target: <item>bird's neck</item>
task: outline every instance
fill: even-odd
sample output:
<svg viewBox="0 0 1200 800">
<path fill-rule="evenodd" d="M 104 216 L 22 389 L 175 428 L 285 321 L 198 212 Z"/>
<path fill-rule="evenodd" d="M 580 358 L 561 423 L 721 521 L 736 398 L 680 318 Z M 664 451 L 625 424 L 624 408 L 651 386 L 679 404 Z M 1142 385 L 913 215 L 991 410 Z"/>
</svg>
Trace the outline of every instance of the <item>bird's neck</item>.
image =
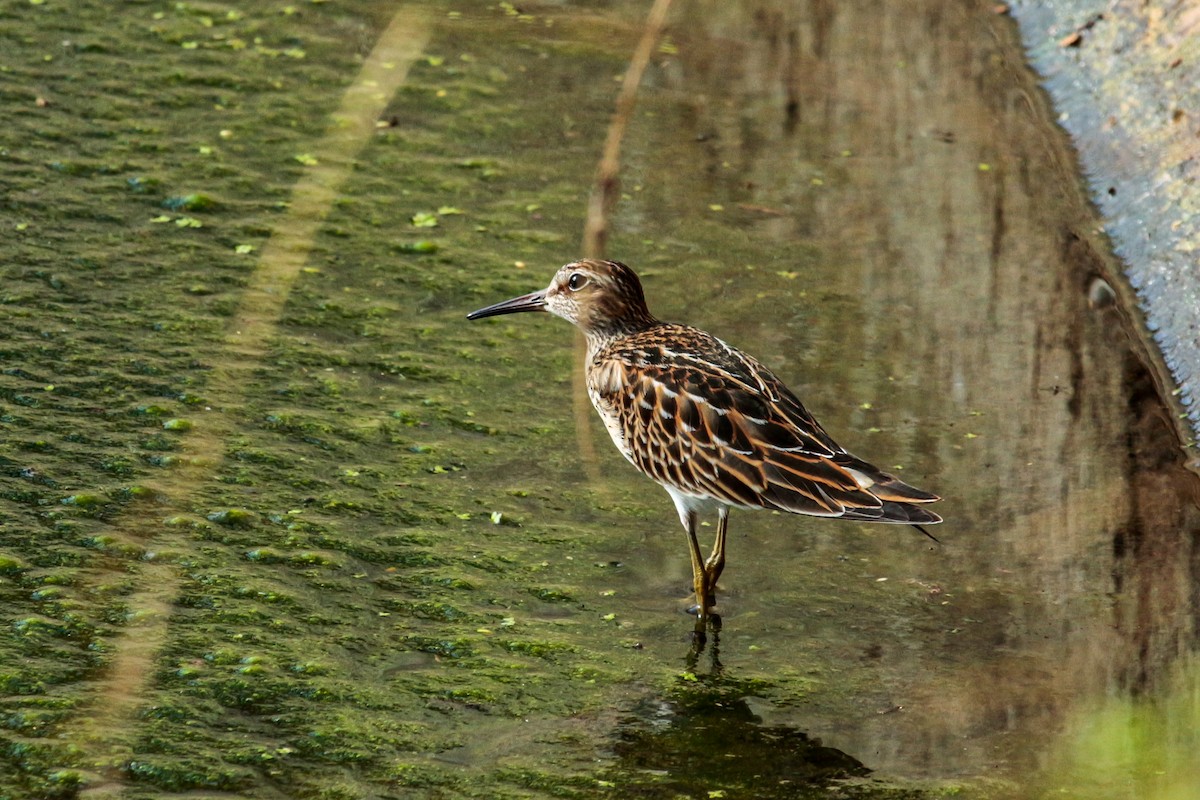
<svg viewBox="0 0 1200 800">
<path fill-rule="evenodd" d="M 609 347 L 628 337 L 644 332 L 662 324 L 647 313 L 643 316 L 617 318 L 606 320 L 600 324 L 592 324 L 582 330 L 587 341 L 589 357 L 604 349 Z"/>
</svg>

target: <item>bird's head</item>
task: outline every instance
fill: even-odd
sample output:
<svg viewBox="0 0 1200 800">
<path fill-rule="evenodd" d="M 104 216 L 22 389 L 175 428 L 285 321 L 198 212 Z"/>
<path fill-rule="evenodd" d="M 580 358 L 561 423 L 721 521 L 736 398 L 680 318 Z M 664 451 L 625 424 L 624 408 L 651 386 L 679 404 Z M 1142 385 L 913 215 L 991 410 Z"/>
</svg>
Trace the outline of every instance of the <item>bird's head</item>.
<svg viewBox="0 0 1200 800">
<path fill-rule="evenodd" d="M 547 311 L 576 325 L 590 338 L 605 338 L 644 329 L 656 323 L 647 308 L 639 279 L 629 267 L 618 262 L 585 259 L 564 265 L 557 272 L 546 289 L 525 295 L 474 311 L 467 317 L 472 320 L 490 316 L 529 311 Z"/>
</svg>

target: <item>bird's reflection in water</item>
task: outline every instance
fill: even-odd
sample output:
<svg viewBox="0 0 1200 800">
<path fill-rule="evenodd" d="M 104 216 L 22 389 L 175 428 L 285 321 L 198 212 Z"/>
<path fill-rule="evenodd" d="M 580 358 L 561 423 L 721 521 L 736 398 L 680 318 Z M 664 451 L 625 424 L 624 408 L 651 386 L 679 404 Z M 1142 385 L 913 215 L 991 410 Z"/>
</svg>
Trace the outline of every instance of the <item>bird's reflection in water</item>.
<svg viewBox="0 0 1200 800">
<path fill-rule="evenodd" d="M 764 726 L 747 701 L 772 689 L 768 681 L 731 677 L 720 662 L 720 619 L 712 616 L 707 637 L 696 635 L 685 659 L 687 669 L 664 698 L 643 702 L 619 727 L 614 751 L 619 761 L 612 772 L 619 792 L 636 797 L 659 798 L 720 796 L 726 798 L 828 798 L 831 783 L 866 777 L 871 771 L 852 756 L 826 745 L 789 726 Z M 878 797 L 879 786 L 870 781 L 839 784 L 838 797 Z"/>
<path fill-rule="evenodd" d="M 708 632 L 712 631 L 713 638 L 712 647 L 708 649 L 710 656 L 710 675 L 719 674 L 723 669 L 719 659 L 719 637 L 722 623 L 720 615 L 712 614 L 704 617 L 697 614 L 689 651 L 686 660 L 689 672 L 695 673 L 698 663 L 708 644 Z"/>
</svg>

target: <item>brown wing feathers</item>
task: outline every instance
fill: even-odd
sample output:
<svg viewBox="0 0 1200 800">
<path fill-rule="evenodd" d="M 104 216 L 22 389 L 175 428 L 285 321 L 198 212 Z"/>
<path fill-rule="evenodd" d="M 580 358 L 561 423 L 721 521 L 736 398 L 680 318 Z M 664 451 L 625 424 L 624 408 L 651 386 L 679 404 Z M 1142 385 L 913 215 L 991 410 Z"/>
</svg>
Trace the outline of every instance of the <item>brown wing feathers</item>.
<svg viewBox="0 0 1200 800">
<path fill-rule="evenodd" d="M 710 496 L 735 505 L 773 508 L 789 512 L 881 522 L 914 523 L 939 521 L 938 516 L 911 504 L 932 502 L 938 497 L 919 490 L 845 452 L 820 427 L 795 396 L 764 367 L 700 330 L 665 324 L 624 341 L 619 352 L 600 352 L 595 357 L 622 363 L 621 390 L 629 393 L 626 402 L 612 403 L 621 412 L 621 424 L 635 464 L 657 480 L 673 484 L 684 492 Z"/>
</svg>

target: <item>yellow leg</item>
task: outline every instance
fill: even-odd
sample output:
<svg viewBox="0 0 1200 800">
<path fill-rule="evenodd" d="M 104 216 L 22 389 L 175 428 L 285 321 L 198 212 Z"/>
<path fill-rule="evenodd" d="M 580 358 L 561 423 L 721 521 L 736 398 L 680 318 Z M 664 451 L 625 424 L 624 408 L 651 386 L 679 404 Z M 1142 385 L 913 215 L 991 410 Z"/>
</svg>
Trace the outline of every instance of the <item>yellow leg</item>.
<svg viewBox="0 0 1200 800">
<path fill-rule="evenodd" d="M 702 623 L 707 617 L 709 608 L 715 603 L 707 576 L 707 571 L 696 535 L 696 514 L 689 514 L 686 521 L 686 525 L 689 542 L 693 575 L 693 582 L 696 598 L 698 623 Z"/>
<path fill-rule="evenodd" d="M 725 563 L 725 547 L 729 508 L 723 507 L 719 510 L 718 528 L 716 538 L 711 554 L 704 564 L 705 579 L 709 588 L 709 592 L 715 603 L 716 583 L 723 570 Z"/>
</svg>

